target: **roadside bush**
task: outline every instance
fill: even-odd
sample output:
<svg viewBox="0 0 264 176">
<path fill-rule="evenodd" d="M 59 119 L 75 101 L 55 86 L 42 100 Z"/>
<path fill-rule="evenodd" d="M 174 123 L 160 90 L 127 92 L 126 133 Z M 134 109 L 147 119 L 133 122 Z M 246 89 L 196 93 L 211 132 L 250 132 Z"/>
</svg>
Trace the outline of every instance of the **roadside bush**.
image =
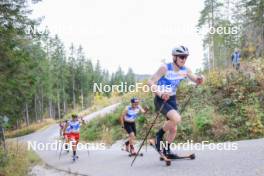
<svg viewBox="0 0 264 176">
<path fill-rule="evenodd" d="M 213 113 L 213 108 L 211 107 L 207 107 L 198 112 L 194 119 L 194 123 L 196 128 L 200 134 L 200 135 L 204 136 L 207 135 L 211 135 L 211 129 Z"/>
</svg>

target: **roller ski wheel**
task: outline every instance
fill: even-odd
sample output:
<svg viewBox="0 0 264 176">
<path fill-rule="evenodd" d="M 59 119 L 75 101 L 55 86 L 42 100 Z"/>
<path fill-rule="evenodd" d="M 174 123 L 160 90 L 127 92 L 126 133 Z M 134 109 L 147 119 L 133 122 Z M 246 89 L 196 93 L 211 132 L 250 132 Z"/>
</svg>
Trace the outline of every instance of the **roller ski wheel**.
<svg viewBox="0 0 264 176">
<path fill-rule="evenodd" d="M 190 155 L 190 159 L 193 160 L 196 158 L 196 157 L 194 153 Z"/>
<path fill-rule="evenodd" d="M 135 156 L 138 154 L 136 153 L 131 153 L 130 152 L 129 157 Z M 138 156 L 142 156 L 141 157 L 145 154 L 142 153 L 139 153 Z"/>
<path fill-rule="evenodd" d="M 171 165 L 171 161 L 165 161 L 166 165 L 166 166 L 170 166 Z"/>
<path fill-rule="evenodd" d="M 154 139 L 150 139 L 148 142 L 160 156 L 160 161 L 164 161 L 166 165 L 166 166 L 170 166 L 171 164 L 171 159 L 167 158 L 162 152 L 157 150 L 155 144 L 155 140 Z"/>
</svg>

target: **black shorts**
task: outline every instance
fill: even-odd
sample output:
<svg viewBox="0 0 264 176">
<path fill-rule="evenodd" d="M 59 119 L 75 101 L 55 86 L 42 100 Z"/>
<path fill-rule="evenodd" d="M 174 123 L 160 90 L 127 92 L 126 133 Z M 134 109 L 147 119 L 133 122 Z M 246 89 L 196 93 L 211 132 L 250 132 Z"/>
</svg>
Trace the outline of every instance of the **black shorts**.
<svg viewBox="0 0 264 176">
<path fill-rule="evenodd" d="M 128 134 L 132 133 L 133 132 L 136 137 L 136 126 L 135 122 L 126 122 L 125 120 L 124 125 L 124 127 Z"/>
<path fill-rule="evenodd" d="M 161 111 L 161 112 L 166 118 L 167 113 L 171 110 L 175 110 L 177 111 L 178 109 L 176 101 L 176 96 L 174 95 L 175 96 L 170 96 L 169 100 L 166 102 L 162 110 Z M 160 97 L 156 96 L 155 95 L 154 101 L 156 112 L 159 111 L 163 103 L 163 101 Z"/>
</svg>

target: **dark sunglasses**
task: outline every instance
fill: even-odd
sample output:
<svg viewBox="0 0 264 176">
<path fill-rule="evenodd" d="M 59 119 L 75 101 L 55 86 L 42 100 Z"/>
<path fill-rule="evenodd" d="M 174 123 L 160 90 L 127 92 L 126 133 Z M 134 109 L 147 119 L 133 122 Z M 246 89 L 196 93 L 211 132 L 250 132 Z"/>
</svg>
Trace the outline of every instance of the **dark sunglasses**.
<svg viewBox="0 0 264 176">
<path fill-rule="evenodd" d="M 189 56 L 176 56 L 178 57 L 182 60 L 188 59 L 186 58 Z"/>
</svg>

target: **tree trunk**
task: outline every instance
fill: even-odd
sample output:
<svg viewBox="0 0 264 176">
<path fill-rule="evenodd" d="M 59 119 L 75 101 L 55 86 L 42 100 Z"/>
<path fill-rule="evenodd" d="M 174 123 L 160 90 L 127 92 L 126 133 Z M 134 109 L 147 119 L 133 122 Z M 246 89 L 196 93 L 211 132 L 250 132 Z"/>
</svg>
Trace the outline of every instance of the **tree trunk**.
<svg viewBox="0 0 264 176">
<path fill-rule="evenodd" d="M 60 98 L 59 91 L 57 91 L 57 103 L 58 115 L 59 119 L 61 119 L 60 108 Z"/>
<path fill-rule="evenodd" d="M 65 92 L 64 83 L 63 83 L 62 87 L 63 91 L 62 89 L 63 93 L 63 115 L 66 115 L 67 111 L 66 103 Z"/>
<path fill-rule="evenodd" d="M 92 101 L 92 95 L 89 93 L 88 92 L 87 99 L 87 109 L 90 105 L 91 107 Z"/>
<path fill-rule="evenodd" d="M 73 108 L 75 111 L 76 106 L 76 102 L 75 91 L 75 87 L 74 76 L 71 78 L 73 78 L 72 81 L 72 85 L 73 99 Z"/>
<path fill-rule="evenodd" d="M 19 127 L 19 122 L 17 118 L 16 123 L 16 129 L 20 128 Z M 23 114 L 22 113 L 22 115 L 23 115 Z"/>
<path fill-rule="evenodd" d="M 6 155 L 6 150 L 7 152 L 6 147 L 5 136 L 4 132 L 4 128 L 0 125 L 0 146 L 4 146 L 3 147 Z"/>
<path fill-rule="evenodd" d="M 43 86 L 41 89 L 41 106 L 40 104 L 41 111 L 40 109 L 41 113 L 41 119 L 43 122 L 43 117 L 44 111 L 43 113 L 44 105 L 44 99 L 43 90 Z"/>
<path fill-rule="evenodd" d="M 41 110 L 42 112 L 41 107 L 41 99 L 38 99 L 37 105 L 38 103 L 38 110 L 37 108 L 38 112 L 37 110 L 38 116 L 38 120 L 41 121 L 42 121 L 42 114 Z"/>
<path fill-rule="evenodd" d="M 52 102 L 53 101 L 49 100 L 49 117 L 52 118 L 53 118 L 52 113 Z"/>
<path fill-rule="evenodd" d="M 64 99 L 63 105 L 64 115 L 66 115 L 67 111 L 67 107 L 66 102 Z"/>
<path fill-rule="evenodd" d="M 26 107 L 25 111 L 26 109 L 26 115 L 25 122 L 26 120 L 26 125 L 29 126 L 29 116 L 28 105 L 27 102 L 25 106 L 26 106 L 25 109 Z"/>
<path fill-rule="evenodd" d="M 81 89 L 81 103 L 82 111 L 84 108 L 84 100 L 83 93 L 83 89 Z"/>
<path fill-rule="evenodd" d="M 52 106 L 52 115 L 55 120 L 57 116 L 56 115 L 56 105 Z"/>
<path fill-rule="evenodd" d="M 35 120 L 37 123 L 38 119 L 37 106 L 37 97 L 35 93 L 34 100 L 34 104 L 35 116 Z"/>
<path fill-rule="evenodd" d="M 208 69 L 209 73 L 210 73 L 212 66 L 211 62 L 212 58 L 211 43 L 211 34 L 209 34 L 209 36 L 208 41 L 209 39 L 208 44 L 208 61 L 207 59 L 208 65 Z M 211 27 L 211 23 L 210 18 L 208 18 L 208 22 L 209 30 Z"/>
<path fill-rule="evenodd" d="M 212 65 L 213 71 L 215 67 L 215 63 L 214 50 L 214 34 L 212 34 L 211 37 L 211 53 Z M 211 22 L 211 26 L 214 27 L 214 0 L 211 1 L 212 5 L 211 3 L 211 9 L 212 11 L 211 10 L 212 15 Z"/>
</svg>

